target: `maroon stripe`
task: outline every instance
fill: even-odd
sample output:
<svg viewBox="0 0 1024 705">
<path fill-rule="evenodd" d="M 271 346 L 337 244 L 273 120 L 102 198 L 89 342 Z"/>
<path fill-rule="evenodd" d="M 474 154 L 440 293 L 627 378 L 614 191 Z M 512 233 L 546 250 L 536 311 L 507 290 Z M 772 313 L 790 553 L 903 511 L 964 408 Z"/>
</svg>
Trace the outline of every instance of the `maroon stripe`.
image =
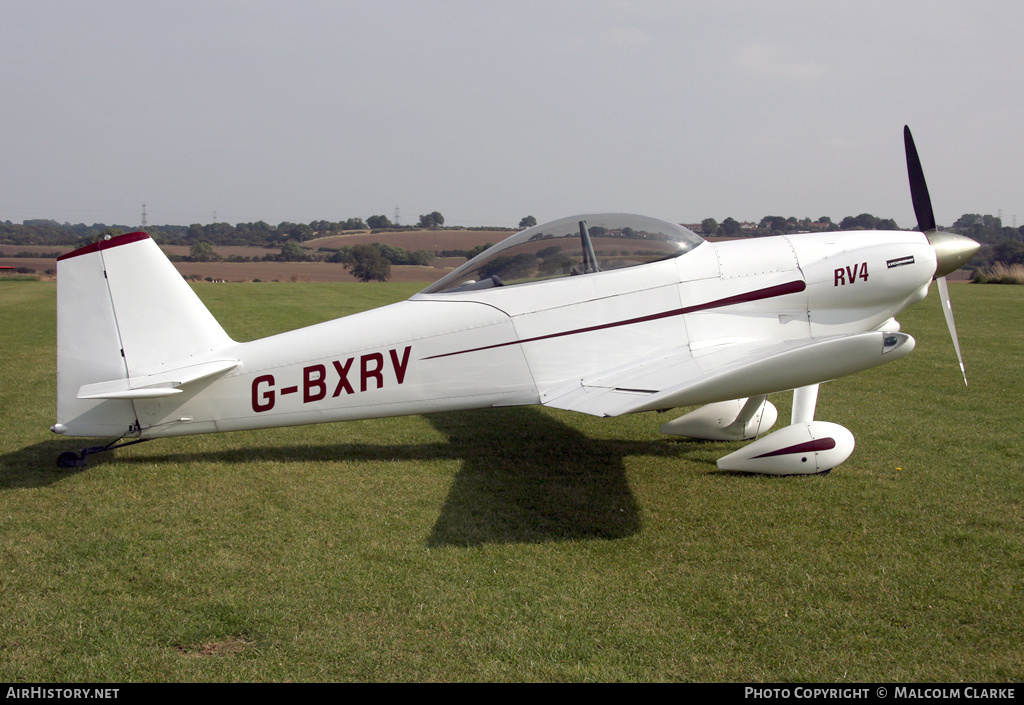
<svg viewBox="0 0 1024 705">
<path fill-rule="evenodd" d="M 802 279 L 769 287 L 709 302 L 634 318 L 535 337 L 431 356 L 423 359 L 432 359 L 445 357 L 544 340 L 663 319 L 695 312 L 766 299 L 805 291 L 806 285 Z"/>
<path fill-rule="evenodd" d="M 142 240 L 149 239 L 148 234 L 140 231 L 116 236 L 108 240 L 101 240 L 60 256 L 57 261 L 63 260 L 94 252 L 113 248 L 122 245 L 128 244 Z"/>
<path fill-rule="evenodd" d="M 751 459 L 771 457 L 783 455 L 806 453 L 820 451 L 830 450 L 836 447 L 836 441 L 830 437 L 817 439 L 760 455 Z"/>
</svg>

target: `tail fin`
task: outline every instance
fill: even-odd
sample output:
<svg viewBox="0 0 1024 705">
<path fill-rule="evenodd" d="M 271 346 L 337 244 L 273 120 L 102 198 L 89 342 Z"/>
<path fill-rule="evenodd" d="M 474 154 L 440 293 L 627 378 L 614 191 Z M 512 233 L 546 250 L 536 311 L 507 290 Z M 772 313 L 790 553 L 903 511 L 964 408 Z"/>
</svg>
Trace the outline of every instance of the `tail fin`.
<svg viewBox="0 0 1024 705">
<path fill-rule="evenodd" d="M 229 370 L 237 362 L 217 360 L 217 351 L 234 344 L 178 272 L 146 233 L 137 232 L 106 239 L 59 257 L 57 267 L 57 423 L 51 430 L 73 436 L 123 436 L 139 429 L 133 400 L 175 393 L 179 384 Z"/>
</svg>

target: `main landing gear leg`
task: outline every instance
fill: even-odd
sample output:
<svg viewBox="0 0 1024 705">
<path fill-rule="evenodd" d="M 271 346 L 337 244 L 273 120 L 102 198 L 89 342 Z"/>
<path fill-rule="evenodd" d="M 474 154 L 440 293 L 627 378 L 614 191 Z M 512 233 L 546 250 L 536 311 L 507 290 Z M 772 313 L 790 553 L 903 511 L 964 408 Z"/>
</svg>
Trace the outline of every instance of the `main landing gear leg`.
<svg viewBox="0 0 1024 705">
<path fill-rule="evenodd" d="M 68 451 L 60 454 L 57 459 L 56 463 L 59 468 L 68 468 L 85 467 L 87 464 L 87 459 L 89 455 L 95 454 L 152 440 L 148 439 L 137 439 L 129 442 L 119 443 L 120 439 L 115 440 L 106 445 L 84 448 L 77 452 Z"/>
<path fill-rule="evenodd" d="M 806 423 L 813 421 L 818 393 L 819 385 L 815 384 L 793 390 L 793 401 L 791 417 L 791 424 Z"/>
</svg>

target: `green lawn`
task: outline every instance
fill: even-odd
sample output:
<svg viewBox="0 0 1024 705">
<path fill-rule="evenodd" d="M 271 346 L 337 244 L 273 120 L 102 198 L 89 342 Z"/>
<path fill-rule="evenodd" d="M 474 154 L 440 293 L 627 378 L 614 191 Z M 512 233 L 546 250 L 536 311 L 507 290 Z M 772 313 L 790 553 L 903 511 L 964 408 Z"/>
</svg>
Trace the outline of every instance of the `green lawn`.
<svg viewBox="0 0 1024 705">
<path fill-rule="evenodd" d="M 952 291 L 970 387 L 964 388 L 935 294 L 899 318 L 919 344 L 910 358 L 822 386 L 817 418 L 847 425 L 858 441 L 850 460 L 827 476 L 776 478 L 718 472 L 713 461 L 740 445 L 671 440 L 656 431 L 670 417 L 646 414 L 611 421 L 534 407 L 158 440 L 92 458 L 84 471 L 60 471 L 53 464 L 58 453 L 85 444 L 54 436 L 54 284 L 0 281 L 0 682 L 263 681 L 1024 681 L 1024 436 L 1019 429 L 1024 331 L 1024 287 L 956 285 Z M 233 337 L 248 339 L 406 298 L 418 284 L 196 284 L 197 291 Z M 775 395 L 781 419 L 788 419 L 790 395 Z"/>
</svg>

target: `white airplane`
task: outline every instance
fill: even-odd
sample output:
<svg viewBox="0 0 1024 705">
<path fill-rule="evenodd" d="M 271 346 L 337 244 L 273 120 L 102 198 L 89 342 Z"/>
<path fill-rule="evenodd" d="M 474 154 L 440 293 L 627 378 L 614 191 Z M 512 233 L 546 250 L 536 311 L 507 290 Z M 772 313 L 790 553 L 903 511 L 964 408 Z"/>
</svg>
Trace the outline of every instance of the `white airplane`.
<svg viewBox="0 0 1024 705">
<path fill-rule="evenodd" d="M 893 317 L 925 297 L 932 279 L 937 281 L 950 332 L 963 369 L 944 277 L 974 256 L 978 242 L 936 229 L 925 181 L 909 130 L 904 130 L 911 190 L 920 232 L 859 231 L 790 235 L 711 243 L 679 225 L 642 216 L 613 214 L 575 216 L 529 228 L 495 245 L 405 302 L 241 344 L 230 338 L 146 233 L 119 235 L 68 253 L 58 260 L 57 422 L 50 430 L 62 435 L 115 438 L 113 442 L 60 455 L 61 467 L 82 466 L 90 454 L 154 438 L 492 407 L 537 404 L 607 417 L 704 405 L 660 427 L 666 434 L 712 440 L 754 439 L 768 431 L 778 418 L 768 394 L 793 390 L 791 423 L 718 460 L 720 469 L 771 474 L 806 474 L 827 472 L 847 459 L 855 448 L 852 433 L 838 424 L 813 420 L 819 383 L 905 357 L 915 345 Z"/>
</svg>

